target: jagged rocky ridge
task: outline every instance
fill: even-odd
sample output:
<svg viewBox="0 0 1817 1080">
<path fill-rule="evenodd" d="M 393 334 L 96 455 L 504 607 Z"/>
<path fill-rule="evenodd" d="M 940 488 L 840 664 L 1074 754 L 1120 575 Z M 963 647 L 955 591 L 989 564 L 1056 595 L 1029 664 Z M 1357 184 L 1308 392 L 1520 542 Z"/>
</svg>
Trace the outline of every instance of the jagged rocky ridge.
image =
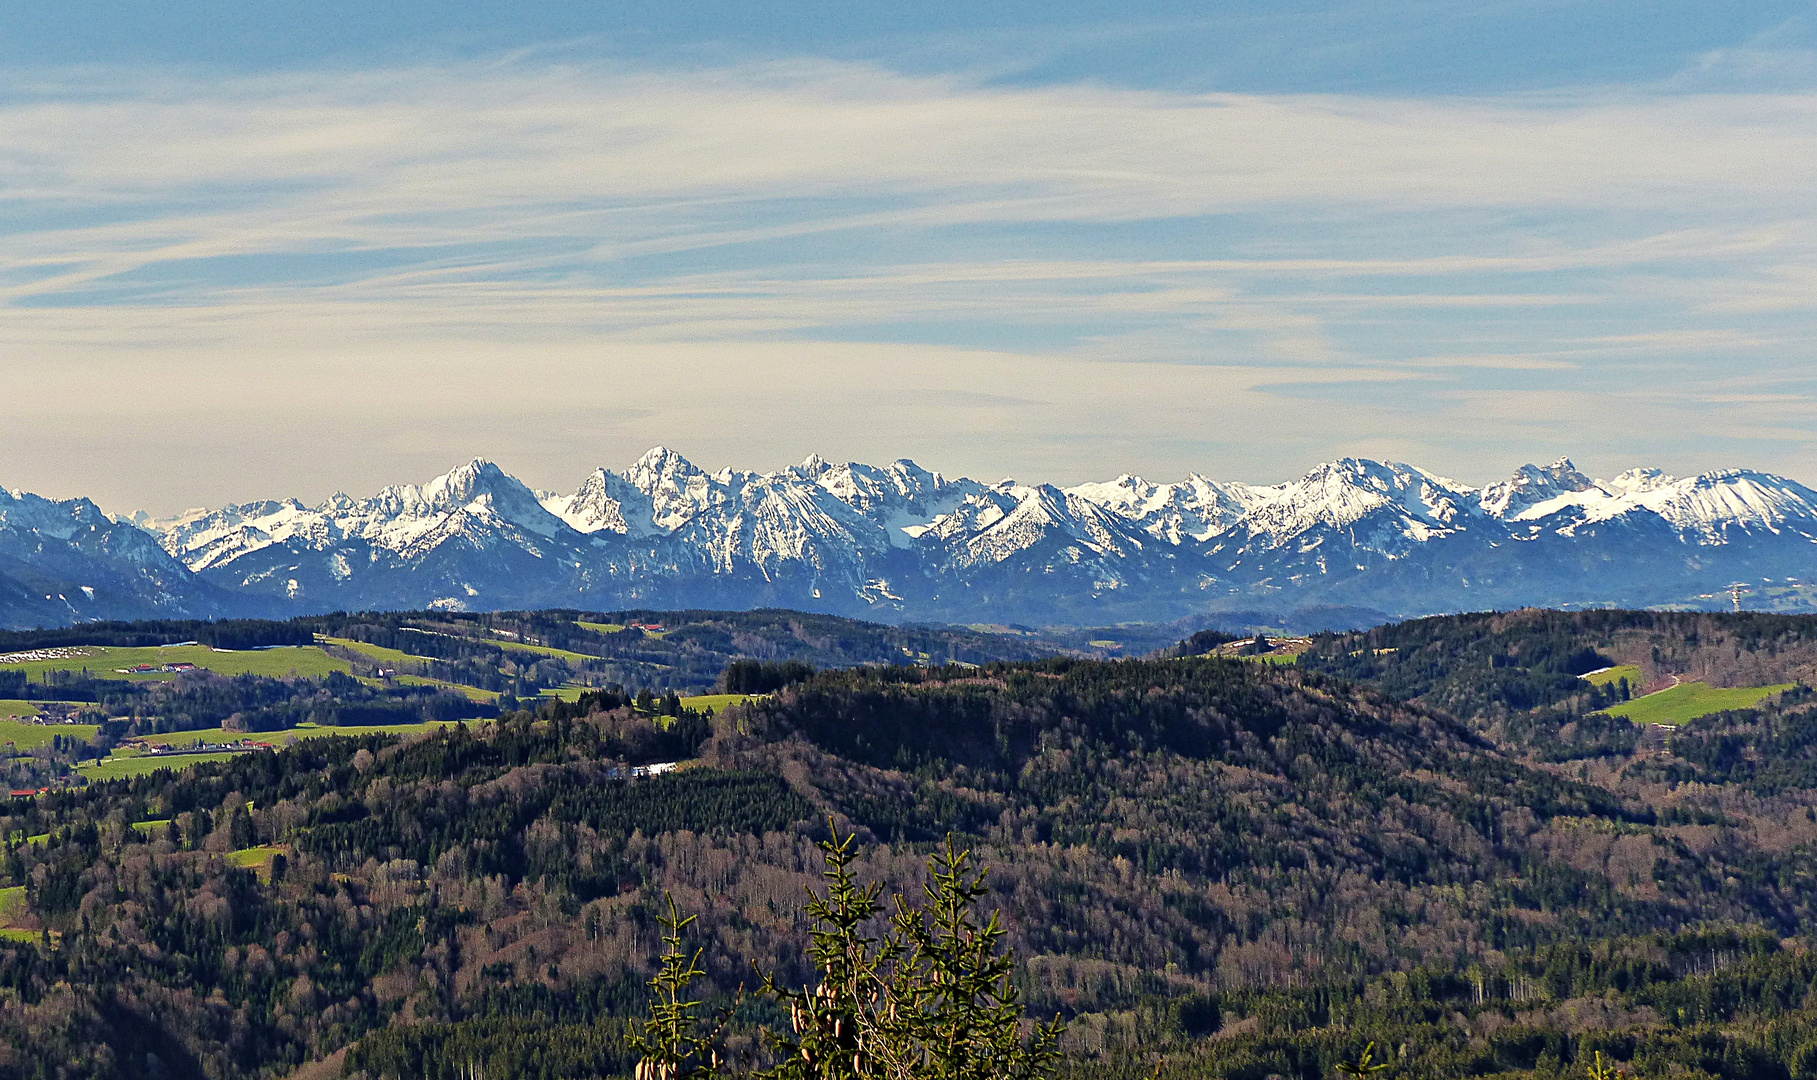
<svg viewBox="0 0 1817 1080">
<path fill-rule="evenodd" d="M 388 488 L 365 500 L 338 495 L 314 507 L 292 500 L 235 505 L 132 526 L 110 521 L 88 502 L 55 503 L 16 493 L 0 517 L 0 579 L 7 623 L 164 612 L 266 614 L 361 608 L 712 607 L 786 606 L 883 619 L 1095 624 L 1233 612 L 1280 613 L 1323 606 L 1348 608 L 1356 619 L 1528 605 L 1714 606 L 1731 581 L 1770 582 L 1777 607 L 1817 608 L 1791 580 L 1817 574 L 1817 492 L 1782 477 L 1744 470 L 1677 478 L 1646 468 L 1595 481 L 1562 460 L 1478 489 L 1405 464 L 1344 458 L 1274 487 L 1223 483 L 1196 476 L 1164 485 L 1129 476 L 1071 488 L 946 478 L 903 459 L 882 467 L 809 460 L 775 473 L 701 470 L 670 449 L 655 448 L 622 473 L 599 468 L 570 495 L 533 491 L 488 461 L 476 460 L 426 484 Z"/>
<path fill-rule="evenodd" d="M 131 524 L 115 521 L 88 499 L 55 501 L 27 493 L 0 489 L 0 627 L 59 626 L 92 619 L 219 615 L 233 605 L 235 599 L 202 580 L 161 545 L 158 538 Z"/>
</svg>

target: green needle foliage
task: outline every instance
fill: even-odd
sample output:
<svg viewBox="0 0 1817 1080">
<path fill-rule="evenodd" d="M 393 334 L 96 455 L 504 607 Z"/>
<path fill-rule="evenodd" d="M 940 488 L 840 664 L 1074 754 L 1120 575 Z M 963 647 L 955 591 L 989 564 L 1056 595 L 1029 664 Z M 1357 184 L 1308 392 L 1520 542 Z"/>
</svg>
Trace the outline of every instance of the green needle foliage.
<svg viewBox="0 0 1817 1080">
<path fill-rule="evenodd" d="M 1606 1064 L 1602 1053 L 1599 1049 L 1595 1054 L 1593 1063 L 1589 1065 L 1587 1070 L 1589 1080 L 1625 1080 L 1627 1073 L 1611 1064 Z"/>
<path fill-rule="evenodd" d="M 1348 1080 L 1371 1080 L 1378 1074 L 1390 1068 L 1388 1062 L 1372 1062 L 1376 1043 L 1372 1041 L 1367 1044 L 1359 1057 L 1353 1060 L 1340 1061 L 1334 1068 L 1340 1075 Z M 1594 1078 L 1594 1080 L 1604 1080 L 1604 1078 Z"/>
<path fill-rule="evenodd" d="M 880 884 L 859 885 L 851 870 L 856 857 L 853 838 L 836 832 L 824 843 L 826 895 L 812 894 L 807 910 L 813 922 L 811 953 L 821 976 L 817 987 L 797 989 L 780 984 L 773 973 L 763 974 L 760 991 L 788 1009 L 791 1030 L 763 1032 L 772 1065 L 745 1074 L 760 1080 L 1041 1080 L 1055 1074 L 1062 1023 L 1039 1024 L 1024 1037 L 1021 996 L 1013 982 L 1014 958 L 1001 948 L 1006 932 L 995 912 L 981 920 L 977 911 L 987 871 L 950 839 L 930 860 L 923 905 L 898 895 L 886 910 Z M 724 1025 L 702 1032 L 687 996 L 687 985 L 700 974 L 699 953 L 686 954 L 679 932 L 687 925 L 672 905 L 662 965 L 652 984 L 657 996 L 638 1051 L 644 1055 L 637 1080 L 740 1076 L 712 1049 Z M 879 933 L 871 930 L 887 909 L 889 914 Z"/>
<path fill-rule="evenodd" d="M 642 1032 L 631 1037 L 632 1048 L 642 1057 L 635 1073 L 636 1080 L 690 1080 L 717 1075 L 720 1063 L 716 1040 L 724 1024 L 723 1018 L 707 1029 L 696 1012 L 702 1005 L 687 994 L 693 980 L 707 974 L 700 965 L 701 949 L 690 954 L 683 948 L 684 933 L 696 916 L 683 917 L 672 897 L 667 897 L 668 913 L 657 920 L 664 930 L 664 950 L 658 971 L 650 982 L 652 989 L 651 1015 Z"/>
</svg>

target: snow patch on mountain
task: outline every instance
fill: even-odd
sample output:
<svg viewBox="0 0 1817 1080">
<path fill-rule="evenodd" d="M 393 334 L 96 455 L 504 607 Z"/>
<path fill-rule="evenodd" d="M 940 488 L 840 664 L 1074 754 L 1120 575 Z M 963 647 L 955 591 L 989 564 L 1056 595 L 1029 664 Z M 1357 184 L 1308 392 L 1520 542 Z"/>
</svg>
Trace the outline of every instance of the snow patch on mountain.
<svg viewBox="0 0 1817 1080">
<path fill-rule="evenodd" d="M 493 534 L 507 534 L 531 551 L 536 547 L 533 537 L 552 538 L 573 532 L 569 524 L 543 506 L 533 491 L 489 461 L 476 459 L 424 484 L 387 487 L 368 499 L 357 500 L 339 492 L 313 508 L 293 499 L 232 505 L 210 512 L 185 515 L 162 530 L 162 546 L 197 572 L 217 568 L 273 546 L 290 551 L 329 551 L 351 544 L 407 558 L 421 555 L 453 540 L 483 549 L 491 545 Z M 344 580 L 352 575 L 352 564 L 344 553 L 333 565 L 334 576 Z"/>
<path fill-rule="evenodd" d="M 1325 543 L 1329 535 L 1341 531 L 1366 548 L 1390 555 L 1402 553 L 1409 543 L 1423 543 L 1461 531 L 1478 513 L 1474 489 L 1409 465 L 1349 458 L 1318 466 L 1298 480 L 1282 486 L 1276 494 L 1257 505 L 1240 520 L 1251 552 L 1295 546 L 1302 550 Z"/>
<path fill-rule="evenodd" d="M 1484 512 L 1496 518 L 1505 520 L 1521 518 L 1533 507 L 1581 492 L 1596 490 L 1596 483 L 1578 471 L 1568 458 L 1562 458 L 1543 468 L 1532 464 L 1524 465 L 1508 480 L 1490 484 L 1481 490 L 1479 504 Z"/>
<path fill-rule="evenodd" d="M 643 536 L 655 531 L 655 513 L 652 498 L 624 477 L 600 467 L 585 479 L 577 491 L 570 495 L 538 493 L 539 502 L 548 511 L 576 531 L 585 534 L 605 532 L 622 536 Z"/>
<path fill-rule="evenodd" d="M 1279 496 L 1281 488 L 1215 482 L 1195 473 L 1178 483 L 1154 483 L 1126 473 L 1111 482 L 1081 484 L 1066 490 L 1140 525 L 1151 536 L 1176 546 L 1188 541 L 1203 542 L 1221 534 L 1261 504 Z"/>
<path fill-rule="evenodd" d="M 1711 472 L 1680 479 L 1657 469 L 1632 469 L 1609 481 L 1591 482 L 1580 490 L 1566 491 L 1527 507 L 1512 520 L 1546 523 L 1555 517 L 1569 521 L 1554 528 L 1574 532 L 1578 524 L 1612 521 L 1637 512 L 1663 520 L 1685 540 L 1708 546 L 1727 543 L 1732 533 L 1780 532 L 1783 528 L 1806 534 L 1817 520 L 1817 492 L 1781 476 L 1745 470 Z"/>
<path fill-rule="evenodd" d="M 533 491 L 489 461 L 475 459 L 425 483 L 392 486 L 364 499 L 339 493 L 313 506 L 287 498 L 117 523 L 82 499 L 59 504 L 20 493 L 0 493 L 0 568 L 65 560 L 67 574 L 14 592 L 98 612 L 127 590 L 174 611 L 209 589 L 226 590 L 267 611 L 463 603 L 468 606 L 795 606 L 913 618 L 1047 621 L 1174 618 L 1219 606 L 1329 603 L 1405 613 L 1534 602 L 1663 602 L 1749 575 L 1799 576 L 1817 539 L 1817 492 L 1773 474 L 1738 470 L 1681 478 L 1648 468 L 1594 481 L 1563 458 L 1478 488 L 1402 463 L 1345 457 L 1276 486 L 1218 482 L 1197 473 L 1169 483 L 1129 475 L 1073 487 L 949 478 L 903 459 L 878 466 L 813 457 L 773 472 L 701 469 L 673 450 L 658 446 L 621 471 L 598 467 L 569 494 Z"/>
</svg>

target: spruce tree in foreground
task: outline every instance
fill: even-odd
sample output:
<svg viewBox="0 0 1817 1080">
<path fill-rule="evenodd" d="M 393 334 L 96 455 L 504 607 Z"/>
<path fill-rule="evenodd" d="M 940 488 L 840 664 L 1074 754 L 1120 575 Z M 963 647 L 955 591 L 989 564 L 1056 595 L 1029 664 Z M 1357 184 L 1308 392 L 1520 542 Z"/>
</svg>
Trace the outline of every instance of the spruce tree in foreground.
<svg viewBox="0 0 1817 1080">
<path fill-rule="evenodd" d="M 885 910 L 879 883 L 861 887 L 852 875 L 853 837 L 824 841 L 826 895 L 813 894 L 807 909 L 814 924 L 811 952 L 820 976 L 818 986 L 793 990 L 764 973 L 759 991 L 788 1008 L 791 1030 L 762 1032 L 773 1065 L 745 1071 L 725 1062 L 716 1047 L 727 1017 L 705 1022 L 688 987 L 701 974 L 700 952 L 686 953 L 682 936 L 692 917 L 682 918 L 671 901 L 650 1019 L 633 1043 L 642 1056 L 636 1080 L 673 1080 L 749 1076 L 756 1080 L 1040 1080 L 1055 1074 L 1061 1022 L 1038 1025 L 1024 1038 L 1021 995 L 1013 983 L 1014 956 L 1000 949 L 1005 932 L 996 913 L 980 922 L 976 905 L 986 895 L 985 870 L 951 840 L 931 858 L 922 905 L 896 895 L 879 937 L 865 932 Z"/>
</svg>

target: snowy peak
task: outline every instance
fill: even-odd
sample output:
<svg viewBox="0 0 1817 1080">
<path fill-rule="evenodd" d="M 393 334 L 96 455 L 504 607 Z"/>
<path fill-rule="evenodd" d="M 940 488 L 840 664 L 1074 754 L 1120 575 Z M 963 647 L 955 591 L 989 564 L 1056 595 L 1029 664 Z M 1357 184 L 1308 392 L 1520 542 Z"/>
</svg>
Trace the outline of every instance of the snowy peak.
<svg viewBox="0 0 1817 1080">
<path fill-rule="evenodd" d="M 566 496 L 544 495 L 541 500 L 544 508 L 564 521 L 569 527 L 582 534 L 608 533 L 641 536 L 651 533 L 655 515 L 651 498 L 624 477 L 600 467 L 585 480 L 574 494 Z"/>
<path fill-rule="evenodd" d="M 1770 474 L 1740 470 L 1707 473 L 1681 480 L 1667 480 L 1626 489 L 1629 500 L 1662 518 L 1680 531 L 1707 543 L 1720 542 L 1730 530 L 1776 532 L 1783 526 L 1798 523 L 1808 528 L 1817 515 L 1817 492 L 1787 479 Z"/>
<path fill-rule="evenodd" d="M 1614 491 L 1630 493 L 1638 495 L 1665 488 L 1677 483 L 1678 479 L 1657 468 L 1633 468 L 1622 473 L 1602 486 Z"/>
<path fill-rule="evenodd" d="M 483 547 L 508 532 L 584 547 L 608 537 L 685 545 L 656 558 L 672 565 L 699 562 L 729 571 L 747 563 L 770 568 L 794 560 L 851 565 L 890 549 L 918 551 L 930 558 L 998 562 L 1059 535 L 1082 551 L 1126 557 L 1151 545 L 1163 551 L 1221 543 L 1227 535 L 1249 551 L 1324 545 L 1328 535 L 1344 544 L 1397 556 L 1410 545 L 1475 528 L 1514 530 L 1523 538 L 1640 513 L 1701 544 L 1720 543 L 1731 530 L 1757 531 L 1817 520 L 1817 493 L 1779 477 L 1737 470 L 1679 480 L 1657 469 L 1633 469 L 1605 483 L 1589 479 L 1567 459 L 1519 468 L 1510 478 L 1478 490 L 1409 465 L 1351 457 L 1317 466 L 1295 481 L 1270 487 L 1212 481 L 1196 473 L 1177 483 L 1155 483 L 1132 474 L 1073 488 L 946 479 L 903 458 L 884 466 L 831 462 L 817 454 L 775 473 L 704 472 L 676 451 L 658 445 L 622 474 L 598 468 L 570 495 L 534 493 L 490 461 L 476 458 L 425 484 L 387 488 L 367 500 L 338 495 L 311 509 L 293 499 L 231 506 L 150 525 L 167 549 L 198 570 L 222 565 L 263 547 L 326 552 L 356 542 L 402 556 L 456 539 Z M 51 534 L 76 527 L 62 511 L 39 524 Z"/>
<path fill-rule="evenodd" d="M 228 565 L 259 551 L 272 549 L 291 554 L 337 552 L 351 544 L 402 557 L 414 557 L 452 539 L 485 547 L 495 532 L 549 538 L 570 530 L 564 522 L 548 511 L 528 488 L 488 460 L 475 459 L 424 484 L 391 486 L 364 500 L 337 493 L 313 508 L 293 499 L 233 505 L 201 514 L 187 514 L 160 530 L 159 539 L 164 549 L 198 572 Z M 331 562 L 338 572 L 349 565 L 343 551 Z"/>
<path fill-rule="evenodd" d="M 802 476 L 810 479 L 815 478 L 832 467 L 826 460 L 816 453 L 810 453 L 793 471 Z"/>
<path fill-rule="evenodd" d="M 937 517 L 955 509 L 966 496 L 982 489 L 982 485 L 970 480 L 948 481 L 938 473 L 927 470 L 908 459 L 900 459 L 881 467 L 853 463 L 823 466 L 813 477 L 814 482 L 830 496 L 891 531 L 893 538 L 903 529 L 924 526 Z"/>
<path fill-rule="evenodd" d="M 365 509 L 404 520 L 415 520 L 440 526 L 449 516 L 464 515 L 513 525 L 547 537 L 562 531 L 563 523 L 546 509 L 529 488 L 488 460 L 477 458 L 421 486 L 390 487 L 379 493 L 368 507 L 352 506 L 355 512 Z"/>
<path fill-rule="evenodd" d="M 685 484 L 689 478 L 706 475 L 680 454 L 664 446 L 657 446 L 644 453 L 625 473 L 625 477 L 641 490 L 649 492 L 655 487 L 666 484 Z"/>
<path fill-rule="evenodd" d="M 1593 480 L 1578 471 L 1568 458 L 1562 458 L 1545 467 L 1530 464 L 1524 465 L 1508 480 L 1489 485 L 1482 490 L 1479 504 L 1485 513 L 1504 520 L 1517 517 L 1535 505 L 1569 494 L 1590 491 L 1598 487 Z"/>
<path fill-rule="evenodd" d="M 55 501 L 25 492 L 0 489 L 0 627 L 51 626 L 93 619 L 211 616 L 220 613 L 213 590 L 194 579 L 189 570 L 163 550 L 150 535 L 130 523 L 111 518 L 86 497 Z"/>
<path fill-rule="evenodd" d="M 1179 483 L 1157 484 L 1127 473 L 1111 482 L 1083 484 L 1066 490 L 1134 523 L 1154 537 L 1176 546 L 1188 540 L 1203 542 L 1226 531 L 1252 509 L 1279 494 L 1279 489 L 1213 482 L 1196 473 Z"/>
<path fill-rule="evenodd" d="M 672 532 L 684 526 L 714 501 L 712 489 L 716 482 L 723 487 L 735 478 L 730 472 L 718 477 L 709 476 L 675 451 L 659 446 L 648 451 L 626 471 L 625 479 L 652 502 L 653 524 L 664 531 Z"/>
<path fill-rule="evenodd" d="M 1297 481 L 1282 486 L 1275 496 L 1259 504 L 1242 521 L 1246 529 L 1278 545 L 1315 529 L 1346 529 L 1372 518 L 1383 518 L 1377 528 L 1410 540 L 1423 541 L 1461 526 L 1470 514 L 1471 488 L 1408 465 L 1355 458 L 1347 458 L 1318 466 Z"/>
<path fill-rule="evenodd" d="M 522 485 L 493 463 L 481 458 L 476 458 L 423 485 L 419 490 L 421 500 L 434 510 L 445 511 L 460 508 L 486 496 L 512 489 L 521 489 Z"/>
<path fill-rule="evenodd" d="M 200 574 L 199 587 L 267 612 L 429 606 L 780 606 L 934 619 L 1080 620 L 1142 620 L 1303 603 L 1330 603 L 1403 613 L 1528 603 L 1603 602 L 1676 603 L 1741 578 L 1751 571 L 1779 580 L 1804 576 L 1817 544 L 1817 491 L 1767 473 L 1728 470 L 1681 479 L 1651 468 L 1594 481 L 1567 459 L 1527 466 L 1480 490 L 1411 465 L 1353 457 L 1327 463 L 1271 487 L 1216 481 L 1199 474 L 1161 484 L 1131 473 L 1073 487 L 946 478 L 905 458 L 877 466 L 813 456 L 775 471 L 704 470 L 660 445 L 620 472 L 597 467 L 570 494 L 533 492 L 494 463 L 478 457 L 424 483 L 388 487 L 368 498 L 338 494 L 312 506 L 294 499 L 251 502 L 159 520 L 112 521 L 83 499 L 61 503 L 0 491 L 0 567 L 68 548 L 73 567 L 96 551 L 171 579 Z M 44 587 L 36 604 L 70 593 Z"/>
<path fill-rule="evenodd" d="M 915 535 L 944 543 L 960 566 L 1002 563 L 1032 549 L 1057 545 L 1072 552 L 1073 559 L 1088 554 L 1103 557 L 1127 557 L 1143 550 L 1143 541 L 1128 521 L 1090 499 L 1049 485 L 1024 486 L 1006 482 L 969 493 L 954 510 L 940 516 Z"/>
<path fill-rule="evenodd" d="M 1662 522 L 1687 541 L 1703 545 L 1723 544 L 1733 534 L 1776 533 L 1785 527 L 1801 533 L 1817 528 L 1817 492 L 1784 477 L 1746 470 L 1715 471 L 1680 479 L 1657 469 L 1630 469 L 1612 480 L 1558 485 L 1551 493 L 1534 484 L 1533 499 L 1522 506 L 1513 501 L 1503 519 L 1568 534 L 1582 524 L 1629 518 Z"/>
<path fill-rule="evenodd" d="M 33 532 L 60 540 L 67 540 L 79 533 L 114 523 L 94 503 L 85 498 L 57 501 L 26 492 L 0 490 L 0 526 Z"/>
</svg>

